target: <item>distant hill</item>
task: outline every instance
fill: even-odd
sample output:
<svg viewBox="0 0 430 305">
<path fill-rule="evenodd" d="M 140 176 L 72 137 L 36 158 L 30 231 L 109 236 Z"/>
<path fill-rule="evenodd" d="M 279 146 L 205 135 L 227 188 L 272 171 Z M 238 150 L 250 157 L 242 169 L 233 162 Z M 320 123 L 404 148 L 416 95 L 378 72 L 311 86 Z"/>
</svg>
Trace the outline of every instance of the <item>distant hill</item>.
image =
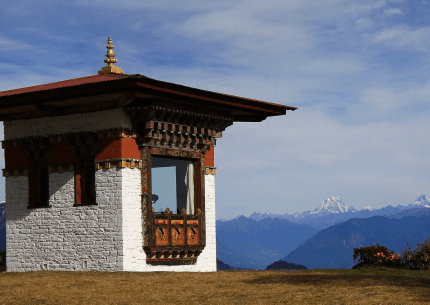
<svg viewBox="0 0 430 305">
<path fill-rule="evenodd" d="M 265 269 L 267 265 L 284 257 L 286 253 L 293 251 L 298 245 L 317 233 L 318 230 L 308 225 L 294 224 L 284 219 L 276 219 L 268 218 L 258 221 L 242 216 L 233 220 L 227 221 L 217 221 L 216 226 L 217 234 L 217 258 L 227 264 L 234 268 L 240 268 Z"/>
<path fill-rule="evenodd" d="M 266 270 L 278 270 L 282 269 L 291 270 L 306 270 L 307 268 L 306 266 L 298 265 L 297 265 L 293 263 L 289 263 L 285 261 L 280 260 L 273 263 L 266 267 Z"/>
<path fill-rule="evenodd" d="M 232 270 L 234 269 L 230 266 L 217 259 L 217 270 Z"/>
<path fill-rule="evenodd" d="M 256 263 L 253 261 L 248 259 L 244 253 L 239 249 L 232 247 L 236 250 L 233 250 L 224 243 L 217 238 L 217 259 L 227 264 L 235 269 L 258 269 Z"/>
<path fill-rule="evenodd" d="M 287 255 L 282 260 L 306 266 L 310 269 L 325 268 L 350 268 L 354 265 L 353 256 L 353 249 L 363 246 L 370 246 L 378 243 L 400 254 L 405 250 L 408 243 L 415 247 L 416 243 L 421 243 L 428 239 L 430 235 L 430 216 L 407 216 L 400 219 L 392 219 L 381 216 L 375 216 L 368 218 L 354 218 L 327 228 L 319 232 Z"/>
</svg>

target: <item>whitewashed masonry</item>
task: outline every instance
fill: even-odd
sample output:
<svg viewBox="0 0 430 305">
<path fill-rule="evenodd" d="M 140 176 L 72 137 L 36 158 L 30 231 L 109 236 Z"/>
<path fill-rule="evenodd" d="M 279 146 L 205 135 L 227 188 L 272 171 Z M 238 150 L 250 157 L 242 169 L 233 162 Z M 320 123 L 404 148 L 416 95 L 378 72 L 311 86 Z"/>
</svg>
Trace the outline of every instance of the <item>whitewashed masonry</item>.
<svg viewBox="0 0 430 305">
<path fill-rule="evenodd" d="M 140 185 L 141 173 L 138 168 L 109 168 L 96 171 L 96 205 L 73 207 L 75 201 L 73 172 L 51 173 L 49 177 L 49 207 L 44 208 L 28 209 L 28 176 L 6 177 L 7 271 L 15 272 L 20 271 L 55 270 L 62 271 L 85 270 L 120 271 L 216 271 L 215 199 L 215 175 L 205 175 L 206 219 L 206 246 L 194 265 L 165 266 L 161 265 L 155 266 L 146 264 L 146 256 L 142 246 L 142 219 Z M 120 128 L 132 128 L 130 119 L 123 109 L 113 110 L 53 117 L 5 122 L 4 131 L 5 140 L 37 136 Z"/>
</svg>

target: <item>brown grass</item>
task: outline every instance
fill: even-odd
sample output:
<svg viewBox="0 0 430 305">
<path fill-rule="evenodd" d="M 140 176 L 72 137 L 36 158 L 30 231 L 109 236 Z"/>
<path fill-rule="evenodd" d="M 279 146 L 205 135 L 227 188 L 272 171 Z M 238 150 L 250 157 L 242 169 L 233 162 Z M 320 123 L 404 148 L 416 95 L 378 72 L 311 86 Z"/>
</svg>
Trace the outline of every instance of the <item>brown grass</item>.
<svg viewBox="0 0 430 305">
<path fill-rule="evenodd" d="M 156 272 L 152 273 L 110 272 L 66 272 L 44 271 L 17 273 L 0 272 L 0 304 L 174 304 L 376 304 L 421 304 L 430 302 L 430 271 L 405 271 L 399 275 L 391 275 L 394 271 L 363 270 L 346 270 L 311 270 L 296 272 L 258 271 L 221 271 L 214 273 L 184 273 Z"/>
</svg>

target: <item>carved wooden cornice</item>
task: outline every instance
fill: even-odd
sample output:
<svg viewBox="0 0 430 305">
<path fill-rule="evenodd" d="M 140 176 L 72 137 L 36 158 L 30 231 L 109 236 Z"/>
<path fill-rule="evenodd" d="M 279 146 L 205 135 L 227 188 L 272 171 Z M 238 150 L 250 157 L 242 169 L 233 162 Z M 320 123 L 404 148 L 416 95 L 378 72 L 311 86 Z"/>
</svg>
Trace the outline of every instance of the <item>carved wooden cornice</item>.
<svg viewBox="0 0 430 305">
<path fill-rule="evenodd" d="M 138 141 L 140 145 L 155 147 L 165 147 L 183 150 L 200 150 L 205 153 L 209 146 L 216 146 L 216 138 L 222 137 L 222 132 L 227 127 L 233 124 L 233 119 L 217 115 L 200 113 L 155 105 L 150 106 L 136 107 L 129 107 L 124 109 L 131 114 L 133 126 L 138 132 Z"/>
<path fill-rule="evenodd" d="M 211 129 L 193 127 L 186 125 L 175 124 L 163 122 L 150 121 L 146 123 L 140 135 L 139 140 L 148 146 L 167 147 L 181 149 L 189 149 L 194 150 L 201 149 L 207 146 L 216 146 L 216 138 L 215 140 L 216 131 Z"/>
<path fill-rule="evenodd" d="M 234 123 L 232 118 L 213 114 L 200 113 L 182 109 L 178 109 L 156 105 L 147 105 L 149 106 L 135 107 L 125 107 L 124 110 L 128 111 L 132 116 L 133 128 L 138 129 L 140 123 L 145 123 L 149 121 L 165 122 L 175 124 L 193 126 L 209 129 L 217 130 L 217 132 L 223 131 Z"/>
<path fill-rule="evenodd" d="M 136 169 L 134 168 L 141 169 L 142 167 L 142 160 L 122 158 L 124 159 L 113 159 L 100 161 L 96 161 L 95 164 L 95 170 L 114 168 L 125 168 Z"/>
<path fill-rule="evenodd" d="M 98 140 L 98 133 L 94 132 L 82 132 L 80 133 L 76 133 L 68 135 L 69 142 L 76 155 L 83 156 L 95 156 L 97 152 Z"/>
<path fill-rule="evenodd" d="M 26 158 L 30 159 L 35 160 L 38 162 L 47 162 L 49 156 L 50 150 L 49 152 L 50 146 L 49 140 L 47 137 L 39 136 L 35 136 L 37 137 L 32 137 L 22 142 L 26 154 Z"/>
<path fill-rule="evenodd" d="M 98 132 L 99 139 L 106 138 L 137 138 L 137 133 L 135 130 L 131 129 L 119 128 L 114 129 L 102 130 Z"/>
<path fill-rule="evenodd" d="M 17 169 L 2 169 L 2 176 L 5 177 L 13 177 L 24 176 L 28 176 L 28 168 L 21 168 Z"/>
<path fill-rule="evenodd" d="M 95 138 L 95 134 L 97 134 L 99 139 L 106 138 L 126 138 L 130 137 L 133 138 L 137 138 L 137 133 L 135 130 L 123 128 L 116 128 L 112 129 L 108 129 L 102 130 L 95 132 L 84 132 L 68 133 L 56 134 L 44 136 L 34 136 L 19 138 L 1 141 L 3 149 L 7 148 L 22 147 L 27 143 L 32 142 L 34 143 L 37 139 L 48 139 L 49 144 L 65 143 L 69 143 L 70 137 L 74 138 L 77 136 L 81 135 L 81 138 L 85 134 L 91 134 L 91 137 Z"/>
<path fill-rule="evenodd" d="M 215 167 L 210 167 L 206 166 L 205 169 L 205 174 L 208 175 L 216 175 L 217 168 Z"/>
<path fill-rule="evenodd" d="M 199 151 L 186 151 L 174 149 L 164 148 L 152 147 L 150 150 L 151 154 L 157 155 L 161 155 L 173 157 L 177 157 L 192 158 L 199 159 L 203 156 L 202 155 Z"/>
</svg>

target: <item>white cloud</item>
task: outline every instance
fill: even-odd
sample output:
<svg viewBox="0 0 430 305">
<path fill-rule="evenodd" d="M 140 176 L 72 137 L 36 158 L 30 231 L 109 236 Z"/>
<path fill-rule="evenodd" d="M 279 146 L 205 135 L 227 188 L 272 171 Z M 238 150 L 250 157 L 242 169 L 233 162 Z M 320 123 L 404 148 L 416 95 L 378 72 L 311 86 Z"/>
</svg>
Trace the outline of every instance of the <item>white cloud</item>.
<svg viewBox="0 0 430 305">
<path fill-rule="evenodd" d="M 403 11 L 402 13 L 401 9 L 397 8 L 390 8 L 386 10 L 383 13 L 383 15 L 387 16 L 398 15 L 403 15 Z"/>
<path fill-rule="evenodd" d="M 374 41 L 377 43 L 382 43 L 390 47 L 401 48 L 405 48 L 409 50 L 422 51 L 428 51 L 429 47 L 430 35 L 430 27 L 428 26 L 419 28 L 415 30 L 411 29 L 406 25 L 399 25 L 381 31 L 374 36 Z"/>
<path fill-rule="evenodd" d="M 360 30 L 363 29 L 368 29 L 373 27 L 373 23 L 371 19 L 367 18 L 359 18 L 355 23 L 356 28 Z"/>
<path fill-rule="evenodd" d="M 29 48 L 29 45 L 23 42 L 5 37 L 0 36 L 0 53 L 2 52 L 6 52 L 14 50 L 18 50 L 25 49 Z"/>
<path fill-rule="evenodd" d="M 74 4 L 81 6 L 106 7 L 110 7 L 115 10 L 146 9 L 161 9 L 172 10 L 176 11 L 189 12 L 205 10 L 210 10 L 219 9 L 231 5 L 231 2 L 226 0 L 214 1 L 185 0 L 181 1 L 157 0 L 159 1 L 131 0 L 77 0 Z"/>
<path fill-rule="evenodd" d="M 141 28 L 141 22 L 136 22 L 136 23 L 132 25 L 132 29 L 135 30 L 140 30 Z"/>
<path fill-rule="evenodd" d="M 359 107 L 364 107 L 368 110 L 376 111 L 380 113 L 385 112 L 396 109 L 401 105 L 401 100 L 397 94 L 391 90 L 388 90 L 384 88 L 371 88 L 364 91 L 364 95 L 362 101 L 363 102 Z"/>
</svg>

